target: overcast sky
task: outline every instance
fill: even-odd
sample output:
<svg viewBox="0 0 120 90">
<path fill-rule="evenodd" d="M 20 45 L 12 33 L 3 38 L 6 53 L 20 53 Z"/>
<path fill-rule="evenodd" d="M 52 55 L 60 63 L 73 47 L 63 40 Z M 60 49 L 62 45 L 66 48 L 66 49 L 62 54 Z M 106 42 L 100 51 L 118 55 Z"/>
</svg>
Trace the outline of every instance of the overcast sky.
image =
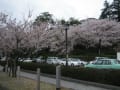
<svg viewBox="0 0 120 90">
<path fill-rule="evenodd" d="M 9 13 L 12 16 L 18 19 L 20 19 L 25 15 L 27 15 L 29 10 L 31 10 L 33 14 L 34 17 L 38 16 L 41 12 L 47 12 L 45 11 L 49 12 L 54 15 L 55 18 L 62 19 L 62 18 L 64 19 L 68 19 L 70 17 L 74 17 L 81 20 L 81 19 L 90 18 L 98 18 L 101 12 L 102 7 L 103 9 L 104 0 L 0 0 L 0 11 Z M 111 1 L 113 0 L 109 0 L 107 1 Z"/>
</svg>

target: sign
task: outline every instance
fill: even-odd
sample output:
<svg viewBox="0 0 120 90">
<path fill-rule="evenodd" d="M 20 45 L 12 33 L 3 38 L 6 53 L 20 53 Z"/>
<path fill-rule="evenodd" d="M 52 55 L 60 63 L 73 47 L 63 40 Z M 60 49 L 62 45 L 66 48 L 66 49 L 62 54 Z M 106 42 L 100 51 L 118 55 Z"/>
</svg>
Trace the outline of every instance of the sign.
<svg viewBox="0 0 120 90">
<path fill-rule="evenodd" d="M 120 52 L 117 52 L 117 60 L 120 60 Z"/>
</svg>

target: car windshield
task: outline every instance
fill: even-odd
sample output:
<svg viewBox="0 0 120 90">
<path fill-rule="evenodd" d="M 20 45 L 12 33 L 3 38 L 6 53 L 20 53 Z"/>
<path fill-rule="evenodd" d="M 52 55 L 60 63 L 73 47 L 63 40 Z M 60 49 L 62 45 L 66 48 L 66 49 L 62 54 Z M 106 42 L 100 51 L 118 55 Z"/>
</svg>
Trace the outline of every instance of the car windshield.
<svg viewBox="0 0 120 90">
<path fill-rule="evenodd" d="M 71 60 L 71 61 L 78 62 L 81 60 L 73 59 L 75 60 Z"/>
<path fill-rule="evenodd" d="M 94 64 L 101 65 L 102 64 L 102 60 L 99 60 L 94 63 Z"/>
<path fill-rule="evenodd" d="M 66 61 L 66 59 L 61 59 L 61 61 Z"/>
</svg>

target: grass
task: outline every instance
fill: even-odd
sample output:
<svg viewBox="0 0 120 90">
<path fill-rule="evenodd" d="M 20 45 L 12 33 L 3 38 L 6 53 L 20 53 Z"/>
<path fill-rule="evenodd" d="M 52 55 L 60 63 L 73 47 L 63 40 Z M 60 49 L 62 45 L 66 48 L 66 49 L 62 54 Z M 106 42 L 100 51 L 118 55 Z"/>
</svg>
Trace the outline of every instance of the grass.
<svg viewBox="0 0 120 90">
<path fill-rule="evenodd" d="M 23 78 L 18 79 L 9 77 L 8 76 L 6 73 L 0 72 L 0 90 L 36 90 L 36 81 L 31 79 Z M 46 83 L 45 82 L 41 82 L 40 85 L 40 90 L 56 90 L 56 89 L 55 85 Z M 63 88 L 62 86 L 61 90 L 70 90 L 72 89 Z"/>
</svg>

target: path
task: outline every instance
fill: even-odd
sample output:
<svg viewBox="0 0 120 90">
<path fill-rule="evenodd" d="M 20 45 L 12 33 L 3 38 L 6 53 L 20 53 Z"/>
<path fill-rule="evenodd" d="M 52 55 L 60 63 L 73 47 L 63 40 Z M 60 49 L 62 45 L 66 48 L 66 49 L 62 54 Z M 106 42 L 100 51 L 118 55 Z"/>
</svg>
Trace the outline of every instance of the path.
<svg viewBox="0 0 120 90">
<path fill-rule="evenodd" d="M 96 87 L 94 86 L 88 85 L 77 83 L 67 81 L 63 80 L 61 80 L 61 86 L 64 87 L 69 88 L 75 90 L 108 90 L 110 89 L 105 89 L 100 87 Z M 47 83 L 56 84 L 56 79 L 54 78 L 46 77 L 41 75 L 40 80 Z M 21 72 L 21 76 L 35 80 L 36 80 L 36 75 L 34 74 L 23 72 Z"/>
</svg>

